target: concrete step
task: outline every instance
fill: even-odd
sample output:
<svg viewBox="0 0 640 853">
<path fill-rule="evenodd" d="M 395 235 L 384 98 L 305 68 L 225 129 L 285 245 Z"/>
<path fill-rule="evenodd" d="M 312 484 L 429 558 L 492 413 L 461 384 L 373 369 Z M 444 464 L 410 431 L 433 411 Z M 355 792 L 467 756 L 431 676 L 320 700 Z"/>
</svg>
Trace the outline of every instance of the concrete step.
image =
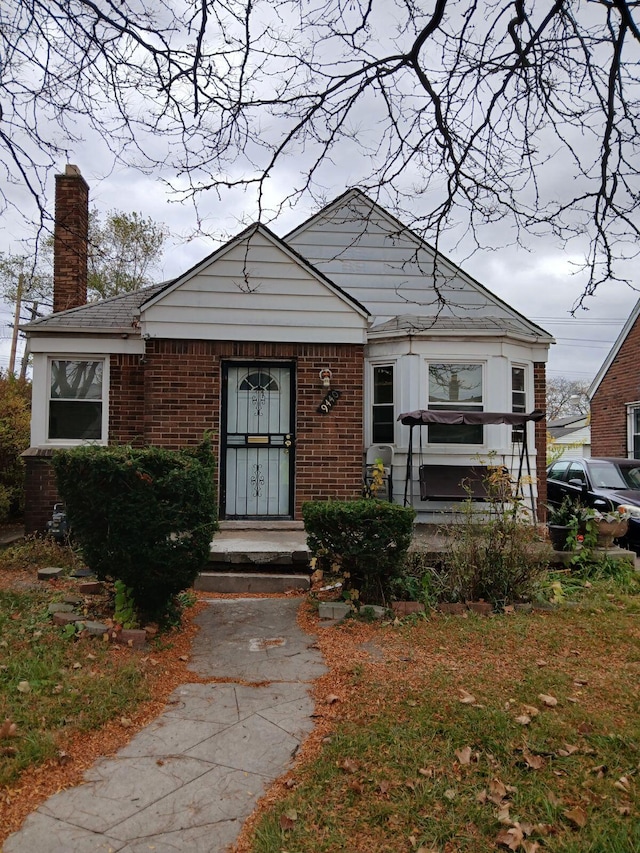
<svg viewBox="0 0 640 853">
<path fill-rule="evenodd" d="M 252 564 L 264 566 L 297 566 L 301 569 L 306 569 L 309 561 L 309 553 L 306 542 L 306 536 L 303 530 L 295 529 L 271 529 L 237 528 L 224 529 L 215 535 L 211 543 L 209 561 L 214 564 L 239 565 L 247 566 Z"/>
<path fill-rule="evenodd" d="M 262 572 L 224 572 L 206 571 L 199 575 L 194 584 L 194 589 L 200 591 L 222 593 L 260 593 L 264 594 L 275 593 L 281 593 L 296 589 L 308 590 L 310 586 L 309 575 L 288 573 L 279 574 Z"/>
</svg>

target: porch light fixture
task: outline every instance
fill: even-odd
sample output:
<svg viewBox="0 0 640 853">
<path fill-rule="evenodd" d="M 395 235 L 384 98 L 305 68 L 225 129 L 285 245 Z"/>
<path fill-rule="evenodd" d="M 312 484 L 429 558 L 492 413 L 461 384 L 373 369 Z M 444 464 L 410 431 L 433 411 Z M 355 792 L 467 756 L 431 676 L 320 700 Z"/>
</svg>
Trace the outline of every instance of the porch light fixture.
<svg viewBox="0 0 640 853">
<path fill-rule="evenodd" d="M 332 371 L 328 368 L 322 368 L 319 372 L 319 376 L 323 387 L 328 388 L 330 387 L 332 376 Z"/>
</svg>

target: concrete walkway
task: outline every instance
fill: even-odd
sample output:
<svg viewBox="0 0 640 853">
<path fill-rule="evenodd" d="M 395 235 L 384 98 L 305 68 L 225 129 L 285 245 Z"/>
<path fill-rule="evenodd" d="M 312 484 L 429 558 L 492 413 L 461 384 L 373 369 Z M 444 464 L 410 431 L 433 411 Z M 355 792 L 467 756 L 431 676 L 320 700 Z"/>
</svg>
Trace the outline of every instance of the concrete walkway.
<svg viewBox="0 0 640 853">
<path fill-rule="evenodd" d="M 234 683 L 185 683 L 172 694 L 163 713 L 140 732 L 111 759 L 102 759 L 86 772 L 84 783 L 53 796 L 26 820 L 21 830 L 9 837 L 3 848 L 4 853 L 87 853 L 95 851 L 220 853 L 237 838 L 243 823 L 272 781 L 287 770 L 300 744 L 313 727 L 310 682 L 326 672 L 319 652 L 311 647 L 314 639 L 300 631 L 295 621 L 300 599 L 240 599 L 211 601 L 198 619 L 201 629 L 195 641 L 190 668 L 200 676 L 268 683 L 258 688 Z"/>
</svg>

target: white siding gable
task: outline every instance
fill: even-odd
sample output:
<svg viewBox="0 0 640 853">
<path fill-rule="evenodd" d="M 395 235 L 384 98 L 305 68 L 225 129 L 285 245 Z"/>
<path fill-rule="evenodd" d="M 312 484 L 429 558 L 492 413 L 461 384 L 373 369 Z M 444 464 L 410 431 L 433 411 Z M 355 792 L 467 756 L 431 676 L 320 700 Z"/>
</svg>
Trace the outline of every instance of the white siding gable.
<svg viewBox="0 0 640 853">
<path fill-rule="evenodd" d="M 144 305 L 140 317 L 142 336 L 184 339 L 290 342 L 365 343 L 368 320 L 365 310 L 314 270 L 265 228 L 256 225 L 230 242 Z"/>
<path fill-rule="evenodd" d="M 284 238 L 286 242 L 361 303 L 371 312 L 374 326 L 399 315 L 434 316 L 441 318 L 488 317 L 515 320 L 530 334 L 551 340 L 550 336 L 525 318 L 441 255 L 435 260 L 435 252 L 429 245 L 358 191 L 354 190 L 346 194 Z M 435 285 L 433 276 L 435 261 L 436 267 Z"/>
</svg>

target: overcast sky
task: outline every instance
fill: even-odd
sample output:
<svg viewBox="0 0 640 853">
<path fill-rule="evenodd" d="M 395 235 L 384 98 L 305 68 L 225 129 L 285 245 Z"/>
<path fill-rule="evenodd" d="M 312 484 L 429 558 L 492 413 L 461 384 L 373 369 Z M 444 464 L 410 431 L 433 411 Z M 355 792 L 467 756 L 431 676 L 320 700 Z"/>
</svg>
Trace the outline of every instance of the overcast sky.
<svg viewBox="0 0 640 853">
<path fill-rule="evenodd" d="M 479 250 L 469 257 L 466 244 L 452 246 L 446 250 L 452 259 L 507 303 L 554 335 L 557 343 L 552 347 L 548 367 L 549 374 L 591 382 L 639 297 L 628 285 L 609 283 L 601 286 L 594 297 L 587 301 L 588 310 L 581 310 L 572 318 L 571 311 L 582 291 L 586 279 L 576 271 L 581 257 L 563 252 L 550 237 L 531 238 L 528 250 L 510 245 L 493 251 Z M 100 171 L 96 158 L 96 149 L 88 145 L 73 152 L 70 160 L 79 166 L 90 187 L 90 204 L 104 213 L 114 209 L 138 213 L 169 225 L 171 233 L 157 276 L 159 280 L 171 278 L 186 270 L 216 248 L 222 235 L 230 236 L 242 229 L 255 213 L 247 206 L 247 196 L 240 193 L 222 198 L 202 198 L 199 212 L 206 228 L 217 237 L 193 236 L 197 223 L 192 204 L 172 202 L 163 182 L 157 178 L 142 175 L 131 169 L 119 168 L 107 174 L 107 166 Z M 25 233 L 19 221 L 6 216 L 0 224 L 0 251 L 19 254 L 22 250 L 19 240 Z M 300 206 L 270 224 L 281 236 L 316 210 Z M 0 366 L 7 367 L 12 317 L 9 307 L 1 306 L 2 338 L 0 342 Z M 327 187 L 327 199 L 336 197 L 349 185 L 350 175 L 334 168 L 332 185 Z M 53 210 L 54 173 L 50 175 L 49 209 Z M 496 243 L 506 241 L 496 225 Z"/>
</svg>

